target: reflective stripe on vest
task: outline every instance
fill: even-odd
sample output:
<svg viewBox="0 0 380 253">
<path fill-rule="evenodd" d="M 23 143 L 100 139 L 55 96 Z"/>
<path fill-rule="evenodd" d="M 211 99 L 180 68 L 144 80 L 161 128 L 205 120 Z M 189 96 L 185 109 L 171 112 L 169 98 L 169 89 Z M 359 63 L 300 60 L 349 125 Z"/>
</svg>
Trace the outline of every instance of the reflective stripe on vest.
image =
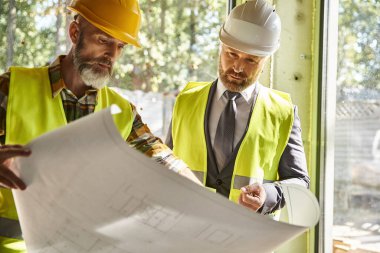
<svg viewBox="0 0 380 253">
<path fill-rule="evenodd" d="M 22 237 L 21 228 L 18 220 L 14 220 L 6 218 L 0 217 L 0 236 L 3 237 L 11 238 L 16 239 L 22 239 Z"/>
<path fill-rule="evenodd" d="M 240 194 L 240 188 L 252 182 L 271 182 L 277 180 L 277 171 L 280 159 L 289 138 L 293 122 L 293 106 L 288 94 L 272 90 L 265 87 L 261 87 L 252 113 L 247 132 L 242 142 L 236 158 L 234 169 L 231 182 L 230 200 L 237 202 Z M 207 166 L 207 150 L 204 129 L 204 120 L 209 92 L 212 83 L 193 83 L 188 84 L 185 89 L 181 92 L 177 98 L 173 112 L 172 125 L 173 149 L 174 153 L 188 164 L 198 178 L 205 184 L 206 180 Z"/>
<path fill-rule="evenodd" d="M 6 121 L 6 144 L 26 144 L 35 138 L 47 132 L 67 124 L 67 122 L 60 94 L 52 99 L 52 94 L 48 71 L 48 67 L 35 68 L 10 67 L 11 76 L 8 99 Z M 131 131 L 134 117 L 131 106 L 128 101 L 123 98 L 114 91 L 106 87 L 98 91 L 97 98 L 97 103 L 95 107 L 95 112 L 108 107 L 113 104 L 118 105 L 122 112 L 113 116 L 116 125 L 123 138 L 127 139 Z M 0 189 L 0 217 L 14 220 L 12 226 L 16 224 L 18 219 L 12 193 L 9 189 Z M 9 236 L 2 236 L 6 238 L 0 241 L 1 244 L 8 243 L 19 246 L 14 240 L 6 240 Z M 21 238 L 21 230 L 14 230 L 15 234 L 8 232 L 3 232 L 12 234 L 12 238 Z M 10 252 L 25 252 L 11 247 L 4 244 L 4 248 L 9 248 Z M 0 248 L 3 251 L 2 245 Z"/>
</svg>

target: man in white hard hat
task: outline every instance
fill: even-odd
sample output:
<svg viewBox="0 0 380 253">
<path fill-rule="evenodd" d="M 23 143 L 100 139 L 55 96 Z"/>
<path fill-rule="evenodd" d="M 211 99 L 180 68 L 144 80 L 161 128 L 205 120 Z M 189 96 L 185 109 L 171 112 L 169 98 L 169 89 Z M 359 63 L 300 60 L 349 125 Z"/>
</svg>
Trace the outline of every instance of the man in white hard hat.
<svg viewBox="0 0 380 253">
<path fill-rule="evenodd" d="M 173 150 L 175 154 L 186 162 L 203 184 L 230 199 L 254 211 L 272 215 L 284 205 L 284 198 L 280 183 L 296 183 L 308 187 L 309 179 L 301 136 L 300 120 L 288 94 L 267 88 L 258 83 L 258 79 L 266 61 L 279 47 L 281 25 L 279 16 L 265 0 L 254 0 L 235 7 L 228 16 L 220 31 L 221 45 L 219 63 L 219 78 L 213 82 L 190 82 L 178 96 L 174 107 L 172 121 L 166 142 Z"/>
<path fill-rule="evenodd" d="M 12 195 L 11 189 L 25 189 L 26 185 L 10 167 L 14 156 L 29 156 L 32 152 L 22 146 L 38 136 L 77 119 L 113 104 L 117 104 L 124 111 L 115 117 L 115 122 L 121 134 L 128 144 L 164 164 L 171 169 L 197 181 L 195 177 L 182 161 L 173 156 L 172 151 L 150 132 L 149 128 L 143 123 L 134 106 L 110 89 L 106 85 L 112 74 L 113 65 L 120 56 L 125 46 L 129 44 L 139 47 L 138 34 L 140 23 L 140 10 L 137 0 L 74 0 L 68 8 L 77 14 L 69 27 L 69 36 L 72 42 L 72 47 L 68 54 L 60 56 L 48 67 L 34 68 L 11 67 L 10 71 L 0 76 L 0 141 L 2 145 L 0 151 L 0 252 L 4 253 L 25 252 L 25 248 Z"/>
</svg>

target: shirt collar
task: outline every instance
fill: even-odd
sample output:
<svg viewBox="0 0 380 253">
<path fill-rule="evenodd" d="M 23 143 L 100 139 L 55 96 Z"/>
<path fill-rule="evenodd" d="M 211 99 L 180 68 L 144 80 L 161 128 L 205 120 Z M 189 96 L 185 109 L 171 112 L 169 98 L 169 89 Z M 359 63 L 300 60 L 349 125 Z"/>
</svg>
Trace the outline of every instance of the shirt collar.
<svg viewBox="0 0 380 253">
<path fill-rule="evenodd" d="M 49 78 L 52 90 L 52 97 L 55 98 L 62 90 L 62 89 L 66 87 L 62 78 L 61 77 L 61 60 L 66 56 L 64 55 L 59 55 L 49 66 Z"/>
<path fill-rule="evenodd" d="M 64 89 L 68 90 L 64 81 L 61 74 L 61 62 L 64 57 L 66 57 L 66 55 L 59 55 L 49 66 L 49 78 L 52 89 L 52 97 L 55 98 Z M 97 92 L 97 89 L 93 88 L 86 91 L 86 94 L 95 93 Z"/>
<path fill-rule="evenodd" d="M 247 88 L 240 92 L 241 95 L 247 103 L 249 103 L 253 100 L 256 89 L 258 82 L 257 82 L 247 87 Z M 224 93 L 227 89 L 219 78 L 217 82 L 217 87 L 216 92 L 215 94 L 218 100 L 222 97 Z"/>
</svg>

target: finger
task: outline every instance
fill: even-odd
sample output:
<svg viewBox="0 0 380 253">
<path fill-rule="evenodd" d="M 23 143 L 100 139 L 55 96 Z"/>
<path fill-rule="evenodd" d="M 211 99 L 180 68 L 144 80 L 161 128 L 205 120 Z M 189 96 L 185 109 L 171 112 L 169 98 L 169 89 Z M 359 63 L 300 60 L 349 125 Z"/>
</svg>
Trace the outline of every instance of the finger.
<svg viewBox="0 0 380 253">
<path fill-rule="evenodd" d="M 2 176 L 0 176 L 0 186 L 4 188 L 11 189 L 17 189 L 17 186 L 12 183 L 11 181 L 6 178 Z"/>
<path fill-rule="evenodd" d="M 243 195 L 245 194 L 240 194 L 239 199 L 239 204 L 240 204 L 246 207 L 251 208 L 251 206 L 243 200 Z"/>
<path fill-rule="evenodd" d="M 16 180 L 17 182 L 9 180 L 8 178 L 1 176 L 0 177 L 0 186 L 2 186 L 6 188 L 15 189 L 25 190 L 26 188 L 26 186 L 24 182 L 20 179 Z"/>
<path fill-rule="evenodd" d="M 254 207 L 255 208 L 257 208 L 260 204 L 261 203 L 259 198 L 257 196 L 253 196 L 250 194 L 241 194 L 242 196 L 242 200 L 246 203 Z"/>
<path fill-rule="evenodd" d="M 26 187 L 25 183 L 13 172 L 7 168 L 3 167 L 1 167 L 0 170 L 0 182 L 5 184 L 9 186 L 11 188 L 24 190 Z M 1 180 L 2 179 L 4 180 Z"/>
<path fill-rule="evenodd" d="M 251 205 L 253 204 L 249 203 L 245 200 L 244 199 L 244 195 L 247 195 L 243 193 L 241 195 L 240 193 L 239 200 L 239 204 L 240 204 L 254 211 L 257 211 L 257 209 L 260 208 L 255 205 Z"/>
<path fill-rule="evenodd" d="M 18 152 L 24 152 L 28 153 L 29 152 L 30 154 L 31 150 L 30 149 L 22 146 L 15 146 L 17 145 L 11 146 L 7 145 L 5 146 L 1 146 L 0 153 Z"/>
<path fill-rule="evenodd" d="M 261 188 L 259 184 L 255 183 L 256 184 L 248 185 L 242 188 L 244 188 L 247 190 L 244 192 L 249 193 L 253 193 L 253 195 L 259 195 L 261 190 Z"/>
<path fill-rule="evenodd" d="M 248 186 L 242 187 L 241 190 L 245 197 L 249 197 L 248 196 L 259 198 L 260 194 L 260 191 L 256 189 L 256 188 L 249 185 Z"/>
<path fill-rule="evenodd" d="M 22 148 L 25 146 L 19 145 L 1 145 L 0 147 L 0 151 L 1 149 L 12 148 Z"/>
<path fill-rule="evenodd" d="M 0 160 L 5 160 L 13 157 L 20 156 L 28 156 L 31 154 L 31 150 L 24 148 L 20 148 L 9 147 L 5 148 L 2 148 L 0 151 Z"/>
</svg>

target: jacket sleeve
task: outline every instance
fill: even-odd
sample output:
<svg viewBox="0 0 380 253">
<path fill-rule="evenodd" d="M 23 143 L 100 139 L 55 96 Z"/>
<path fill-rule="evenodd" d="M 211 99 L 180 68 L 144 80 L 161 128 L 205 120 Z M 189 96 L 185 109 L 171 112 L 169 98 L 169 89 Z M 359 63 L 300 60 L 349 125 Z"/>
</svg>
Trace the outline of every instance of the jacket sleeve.
<svg viewBox="0 0 380 253">
<path fill-rule="evenodd" d="M 171 149 L 173 149 L 173 145 L 172 130 L 172 119 L 169 125 L 168 130 L 166 137 L 165 144 Z"/>
<path fill-rule="evenodd" d="M 135 116 L 131 132 L 129 136 L 126 141 L 132 147 L 143 153 L 149 157 L 151 157 L 156 161 L 162 164 L 171 170 L 177 172 L 186 171 L 190 171 L 187 165 L 182 160 L 175 156 L 170 148 L 161 141 L 161 139 L 153 135 L 147 125 L 143 122 L 134 105 L 132 105 L 132 111 Z"/>
<path fill-rule="evenodd" d="M 302 140 L 300 119 L 299 119 L 297 106 L 294 106 L 294 121 L 289 139 L 285 149 L 281 157 L 278 170 L 279 180 L 282 183 L 286 183 L 299 184 L 309 189 L 310 180 L 307 169 L 306 159 Z M 285 201 L 281 187 L 278 183 L 267 183 L 263 185 L 267 195 L 264 205 L 259 210 L 261 213 L 266 214 L 273 212 L 281 208 L 285 205 Z"/>
<path fill-rule="evenodd" d="M 6 122 L 6 117 L 7 103 L 9 90 L 10 78 L 10 72 L 7 72 L 0 75 L 0 144 L 3 145 L 5 144 L 5 140 Z"/>
</svg>

